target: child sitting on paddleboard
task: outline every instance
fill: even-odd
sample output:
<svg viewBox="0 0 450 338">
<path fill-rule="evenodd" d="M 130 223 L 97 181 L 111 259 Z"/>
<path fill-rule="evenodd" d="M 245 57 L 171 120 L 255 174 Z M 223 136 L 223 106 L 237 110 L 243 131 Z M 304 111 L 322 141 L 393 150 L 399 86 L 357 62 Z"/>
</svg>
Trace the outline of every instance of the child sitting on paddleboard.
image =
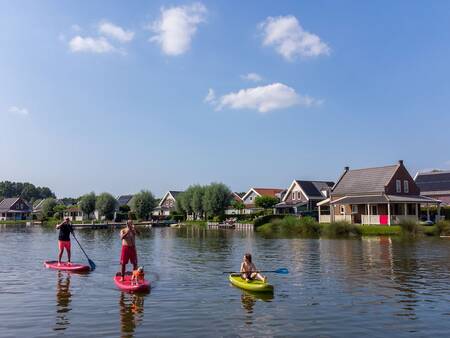
<svg viewBox="0 0 450 338">
<path fill-rule="evenodd" d="M 246 253 L 243 258 L 243 262 L 241 264 L 240 271 L 242 278 L 246 280 L 247 282 L 253 280 L 257 279 L 264 282 L 264 284 L 267 280 L 267 277 L 264 276 L 259 273 L 256 268 L 255 264 L 252 263 L 252 257 L 250 253 Z"/>
<path fill-rule="evenodd" d="M 126 266 L 130 261 L 133 266 L 133 270 L 138 270 L 137 254 L 136 250 L 135 241 L 136 234 L 139 234 L 131 220 L 127 220 L 127 228 L 120 230 L 120 237 L 122 241 L 121 259 L 120 260 L 121 267 L 122 281 L 123 281 L 126 269 Z"/>
<path fill-rule="evenodd" d="M 59 238 L 58 245 L 59 249 L 58 260 L 58 266 L 59 264 L 60 266 L 62 257 L 64 250 L 65 249 L 67 253 L 68 263 L 69 265 L 71 261 L 71 248 L 70 235 L 73 231 L 72 225 L 70 224 L 70 220 L 71 219 L 67 218 L 61 223 L 56 225 L 56 229 L 59 229 Z"/>
</svg>

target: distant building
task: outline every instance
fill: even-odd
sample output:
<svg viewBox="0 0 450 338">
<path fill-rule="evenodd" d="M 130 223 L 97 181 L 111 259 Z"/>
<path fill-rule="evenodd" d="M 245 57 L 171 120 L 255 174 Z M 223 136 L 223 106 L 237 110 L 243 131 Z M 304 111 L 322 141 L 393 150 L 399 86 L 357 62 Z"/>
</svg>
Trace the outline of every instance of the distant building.
<svg viewBox="0 0 450 338">
<path fill-rule="evenodd" d="M 15 197 L 13 198 L 7 198 L 3 199 L 0 203 L 0 220 L 26 220 L 30 218 L 32 210 L 32 207 L 25 200 L 20 197 Z"/>
<path fill-rule="evenodd" d="M 435 171 L 417 173 L 414 179 L 416 184 L 420 189 L 420 195 L 430 197 L 441 201 L 444 205 L 450 205 L 450 171 L 446 171 L 434 170 Z"/>
<path fill-rule="evenodd" d="M 280 200 L 283 198 L 285 191 L 284 189 L 274 188 L 250 188 L 248 192 L 241 198 L 243 202 L 245 207 L 244 212 L 246 214 L 251 214 L 263 209 L 256 207 L 255 202 L 255 198 L 262 196 L 268 196 L 277 198 Z"/>
<path fill-rule="evenodd" d="M 397 224 L 405 220 L 419 221 L 420 205 L 439 205 L 440 201 L 420 195 L 420 190 L 405 167 L 402 160 L 395 165 L 351 170 L 347 167 L 330 192 L 330 197 L 317 204 L 319 208 L 319 222 L 324 223 L 343 221 L 358 224 L 383 224 L 388 225 Z"/>
<path fill-rule="evenodd" d="M 121 195 L 117 197 L 117 209 L 122 206 L 127 205 L 131 207 L 130 203 L 134 195 Z"/>
<path fill-rule="evenodd" d="M 68 218 L 72 221 L 82 221 L 88 219 L 87 215 L 84 213 L 78 205 L 74 205 L 67 207 L 67 209 L 63 212 L 63 216 L 64 218 Z"/>
<path fill-rule="evenodd" d="M 289 187 L 282 200 L 282 201 L 275 206 L 275 212 L 278 214 L 300 214 L 303 212 L 315 212 L 318 210 L 317 203 L 324 200 L 329 197 L 329 194 L 334 184 L 333 182 L 325 181 L 294 180 Z M 317 213 L 314 214 L 317 218 Z"/>
<path fill-rule="evenodd" d="M 181 191 L 168 191 L 160 201 L 157 207 L 153 210 L 152 215 L 155 216 L 169 216 L 172 212 L 177 210 L 177 197 L 183 192 Z"/>
</svg>

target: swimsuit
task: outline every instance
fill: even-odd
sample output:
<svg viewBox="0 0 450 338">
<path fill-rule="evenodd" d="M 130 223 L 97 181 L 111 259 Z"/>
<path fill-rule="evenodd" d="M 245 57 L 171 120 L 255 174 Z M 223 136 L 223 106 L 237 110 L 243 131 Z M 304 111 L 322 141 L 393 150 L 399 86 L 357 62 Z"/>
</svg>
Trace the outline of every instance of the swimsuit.
<svg viewBox="0 0 450 338">
<path fill-rule="evenodd" d="M 134 265 L 137 265 L 137 255 L 135 246 L 132 246 L 122 245 L 122 249 L 121 253 L 120 264 L 126 264 L 129 262 Z"/>
</svg>

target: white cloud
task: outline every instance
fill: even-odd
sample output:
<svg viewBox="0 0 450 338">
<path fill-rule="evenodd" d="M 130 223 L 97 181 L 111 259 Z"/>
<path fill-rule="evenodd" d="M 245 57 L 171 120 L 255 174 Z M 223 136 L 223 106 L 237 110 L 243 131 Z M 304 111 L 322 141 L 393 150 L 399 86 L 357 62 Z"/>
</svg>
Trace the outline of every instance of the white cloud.
<svg viewBox="0 0 450 338">
<path fill-rule="evenodd" d="M 249 74 L 241 75 L 242 80 L 243 79 L 249 81 L 255 82 L 259 82 L 263 80 L 263 77 L 260 75 L 256 73 L 247 73 Z"/>
<path fill-rule="evenodd" d="M 321 101 L 308 96 L 299 95 L 294 89 L 281 83 L 273 83 L 273 84 L 244 89 L 224 95 L 217 99 L 215 98 L 214 91 L 210 89 L 204 101 L 208 102 L 215 106 L 218 111 L 224 108 L 237 109 L 247 109 L 256 110 L 261 113 L 267 113 L 271 111 L 291 107 L 297 105 L 308 107 L 321 104 Z"/>
<path fill-rule="evenodd" d="M 216 102 L 216 98 L 215 91 L 211 88 L 209 88 L 208 93 L 204 99 L 204 102 L 207 103 L 215 104 Z"/>
<path fill-rule="evenodd" d="M 12 106 L 9 108 L 9 112 L 14 114 L 22 116 L 26 116 L 29 115 L 29 110 L 23 107 L 21 108 L 16 106 Z"/>
<path fill-rule="evenodd" d="M 316 35 L 308 32 L 303 29 L 295 16 L 280 16 L 278 17 L 268 17 L 266 20 L 259 24 L 259 28 L 263 31 L 263 45 L 268 46 L 273 46 L 278 53 L 288 60 L 293 60 L 296 56 L 307 57 L 315 57 L 321 55 L 327 55 L 331 52 L 329 46 L 325 43 Z"/>
<path fill-rule="evenodd" d="M 118 50 L 112 45 L 103 37 L 94 38 L 92 37 L 86 37 L 76 36 L 70 40 L 69 45 L 71 52 L 82 52 L 103 53 L 114 52 Z"/>
<path fill-rule="evenodd" d="M 150 29 L 156 34 L 150 38 L 150 42 L 155 42 L 159 44 L 165 54 L 173 56 L 180 55 L 189 50 L 193 37 L 195 34 L 200 23 L 204 22 L 207 11 L 206 7 L 200 3 L 195 3 L 187 6 L 178 6 L 167 8 L 168 9 L 162 8 L 160 19 L 150 25 Z"/>
<path fill-rule="evenodd" d="M 136 34 L 132 31 L 127 31 L 122 28 L 122 27 L 115 25 L 112 23 L 105 21 L 99 24 L 99 33 L 108 36 L 117 40 L 122 43 L 130 42 L 134 38 L 134 34 Z"/>
</svg>

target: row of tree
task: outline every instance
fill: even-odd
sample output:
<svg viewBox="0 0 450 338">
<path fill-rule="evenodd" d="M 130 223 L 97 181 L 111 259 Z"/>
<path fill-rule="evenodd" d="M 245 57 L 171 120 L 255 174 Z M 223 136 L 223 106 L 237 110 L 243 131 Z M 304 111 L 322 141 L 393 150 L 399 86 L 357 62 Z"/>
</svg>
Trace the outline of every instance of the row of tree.
<svg viewBox="0 0 450 338">
<path fill-rule="evenodd" d="M 179 195 L 177 199 L 177 205 L 178 211 L 186 215 L 188 214 L 193 215 L 194 219 L 204 219 L 213 216 L 223 215 L 227 207 L 229 207 L 232 200 L 232 193 L 227 186 L 221 183 L 213 183 L 204 186 L 200 185 L 190 185 L 187 190 Z"/>
<path fill-rule="evenodd" d="M 97 195 L 93 192 L 84 195 L 77 199 L 77 203 L 76 204 L 80 209 L 88 218 L 92 218 L 95 211 L 97 211 L 99 217 L 103 217 L 110 220 L 114 218 L 114 214 L 118 211 L 122 213 L 127 217 L 130 211 L 140 219 L 148 219 L 149 215 L 156 205 L 156 201 L 153 195 L 150 191 L 142 190 L 142 191 L 134 195 L 130 203 L 131 207 L 127 205 L 117 208 L 117 199 L 109 193 L 102 193 Z M 44 218 L 54 217 L 59 219 L 63 217 L 64 211 L 69 207 L 52 197 L 46 199 L 42 202 L 41 217 Z"/>
<path fill-rule="evenodd" d="M 17 197 L 19 196 L 30 202 L 34 202 L 35 200 L 49 198 L 55 198 L 55 194 L 47 187 L 37 187 L 31 183 L 25 182 L 26 183 L 18 182 L 2 181 L 0 184 L 0 199 L 5 198 Z"/>
</svg>

